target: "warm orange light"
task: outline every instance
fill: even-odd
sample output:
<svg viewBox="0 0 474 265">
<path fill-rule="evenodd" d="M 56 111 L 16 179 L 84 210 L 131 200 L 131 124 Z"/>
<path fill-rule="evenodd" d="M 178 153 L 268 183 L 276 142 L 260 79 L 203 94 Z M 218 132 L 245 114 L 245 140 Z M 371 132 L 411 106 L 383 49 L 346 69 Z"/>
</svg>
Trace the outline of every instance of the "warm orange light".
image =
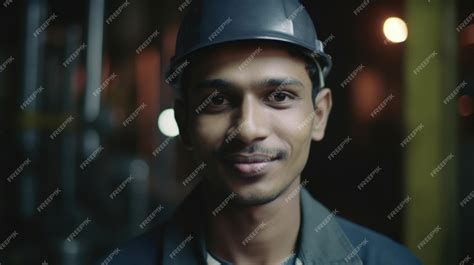
<svg viewBox="0 0 474 265">
<path fill-rule="evenodd" d="M 474 111 L 473 98 L 467 95 L 464 95 L 460 97 L 458 101 L 458 106 L 459 114 L 464 117 L 467 117 L 473 114 Z"/>
</svg>

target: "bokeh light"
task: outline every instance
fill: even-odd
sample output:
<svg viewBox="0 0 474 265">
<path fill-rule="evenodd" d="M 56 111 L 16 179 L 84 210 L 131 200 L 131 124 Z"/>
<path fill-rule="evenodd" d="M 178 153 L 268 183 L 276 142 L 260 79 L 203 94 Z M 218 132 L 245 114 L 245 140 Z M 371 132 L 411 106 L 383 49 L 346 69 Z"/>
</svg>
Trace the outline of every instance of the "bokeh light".
<svg viewBox="0 0 474 265">
<path fill-rule="evenodd" d="M 471 97 L 467 95 L 464 95 L 460 97 L 458 101 L 458 106 L 459 114 L 463 117 L 467 117 L 472 115 L 474 111 L 474 106 L 472 97 Z"/>
<path fill-rule="evenodd" d="M 174 110 L 172 109 L 164 109 L 159 116 L 158 121 L 158 126 L 160 131 L 165 135 L 169 137 L 174 137 L 178 135 L 179 135 L 179 130 L 176 121 L 174 117 Z"/>
<path fill-rule="evenodd" d="M 408 35 L 408 29 L 406 24 L 402 19 L 395 17 L 391 17 L 387 19 L 386 19 L 383 26 L 383 31 L 388 41 L 395 43 L 399 43 L 403 42 L 407 39 Z"/>
</svg>

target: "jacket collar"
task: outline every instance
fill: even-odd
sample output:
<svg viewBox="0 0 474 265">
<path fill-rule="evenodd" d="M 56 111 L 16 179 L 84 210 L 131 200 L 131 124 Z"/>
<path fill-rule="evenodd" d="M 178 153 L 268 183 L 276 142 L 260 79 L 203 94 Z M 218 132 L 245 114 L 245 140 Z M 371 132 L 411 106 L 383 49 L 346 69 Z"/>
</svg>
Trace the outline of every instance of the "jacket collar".
<svg viewBox="0 0 474 265">
<path fill-rule="evenodd" d="M 183 202 L 176 211 L 172 218 L 167 222 L 165 224 L 162 231 L 163 236 L 162 261 L 160 264 L 167 265 L 178 265 L 182 264 L 191 265 L 199 265 L 206 264 L 202 251 L 204 242 L 203 229 L 204 226 L 202 218 L 204 216 L 201 195 L 202 184 L 199 184 Z"/>
<path fill-rule="evenodd" d="M 300 193 L 302 214 L 299 238 L 299 248 L 297 252 L 299 257 L 303 264 L 320 265 L 335 265 L 339 264 L 354 265 L 362 265 L 362 262 L 357 255 L 347 259 L 354 248 L 340 226 L 337 223 L 335 219 L 336 211 L 332 213 L 312 197 L 306 189 L 302 188 Z M 200 202 L 200 184 L 183 203 L 171 220 L 163 227 L 163 234 L 164 238 L 163 243 L 162 264 L 166 265 L 179 264 L 195 265 L 202 264 L 206 264 L 205 259 L 207 255 L 204 239 L 203 229 L 204 225 L 199 217 L 203 216 L 203 208 Z"/>
<path fill-rule="evenodd" d="M 300 194 L 301 198 L 302 220 L 300 232 L 300 245 L 299 254 L 304 264 L 324 265 L 329 264 L 334 265 L 338 264 L 357 265 L 362 265 L 362 262 L 357 255 L 349 259 L 349 254 L 355 249 L 352 245 L 340 226 L 336 221 L 336 217 L 337 211 L 331 212 L 313 198 L 305 188 L 302 188 Z"/>
</svg>

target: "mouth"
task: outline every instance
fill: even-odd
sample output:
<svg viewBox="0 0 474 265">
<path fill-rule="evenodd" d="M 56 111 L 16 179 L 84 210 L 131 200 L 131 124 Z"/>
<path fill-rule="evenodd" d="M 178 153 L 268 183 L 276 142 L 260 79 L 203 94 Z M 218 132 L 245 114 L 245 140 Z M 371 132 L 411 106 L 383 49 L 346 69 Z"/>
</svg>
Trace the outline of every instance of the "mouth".
<svg viewBox="0 0 474 265">
<path fill-rule="evenodd" d="M 282 158 L 279 156 L 274 156 L 262 154 L 254 154 L 250 155 L 238 154 L 227 156 L 224 159 L 225 164 L 229 167 L 240 176 L 246 178 L 250 178 L 264 175 L 266 173 L 270 170 L 270 167 L 278 162 Z"/>
</svg>

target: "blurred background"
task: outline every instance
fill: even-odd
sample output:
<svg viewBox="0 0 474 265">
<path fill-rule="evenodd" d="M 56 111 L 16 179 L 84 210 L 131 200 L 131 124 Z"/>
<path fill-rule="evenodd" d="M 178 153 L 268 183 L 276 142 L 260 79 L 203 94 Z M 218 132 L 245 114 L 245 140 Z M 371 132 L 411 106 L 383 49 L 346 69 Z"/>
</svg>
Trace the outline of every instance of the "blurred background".
<svg viewBox="0 0 474 265">
<path fill-rule="evenodd" d="M 0 247 L 0 264 L 56 264 L 65 265 L 88 264 L 108 254 L 122 243 L 168 217 L 187 193 L 180 183 L 195 167 L 178 139 L 172 111 L 174 93 L 165 80 L 180 20 L 192 1 L 110 0 L 70 1 L 48 0 L 1 0 L 0 5 Z M 301 178 L 309 181 L 306 188 L 329 209 L 337 209 L 341 215 L 388 236 L 405 245 L 427 265 L 458 264 L 474 254 L 474 134 L 474 2 L 470 0 L 367 0 L 363 1 L 303 1 L 315 22 L 319 37 L 334 60 L 334 65 L 326 84 L 332 88 L 335 102 L 325 140 L 312 145 L 311 156 Z M 328 156 L 344 141 L 344 149 L 330 160 Z"/>
</svg>

